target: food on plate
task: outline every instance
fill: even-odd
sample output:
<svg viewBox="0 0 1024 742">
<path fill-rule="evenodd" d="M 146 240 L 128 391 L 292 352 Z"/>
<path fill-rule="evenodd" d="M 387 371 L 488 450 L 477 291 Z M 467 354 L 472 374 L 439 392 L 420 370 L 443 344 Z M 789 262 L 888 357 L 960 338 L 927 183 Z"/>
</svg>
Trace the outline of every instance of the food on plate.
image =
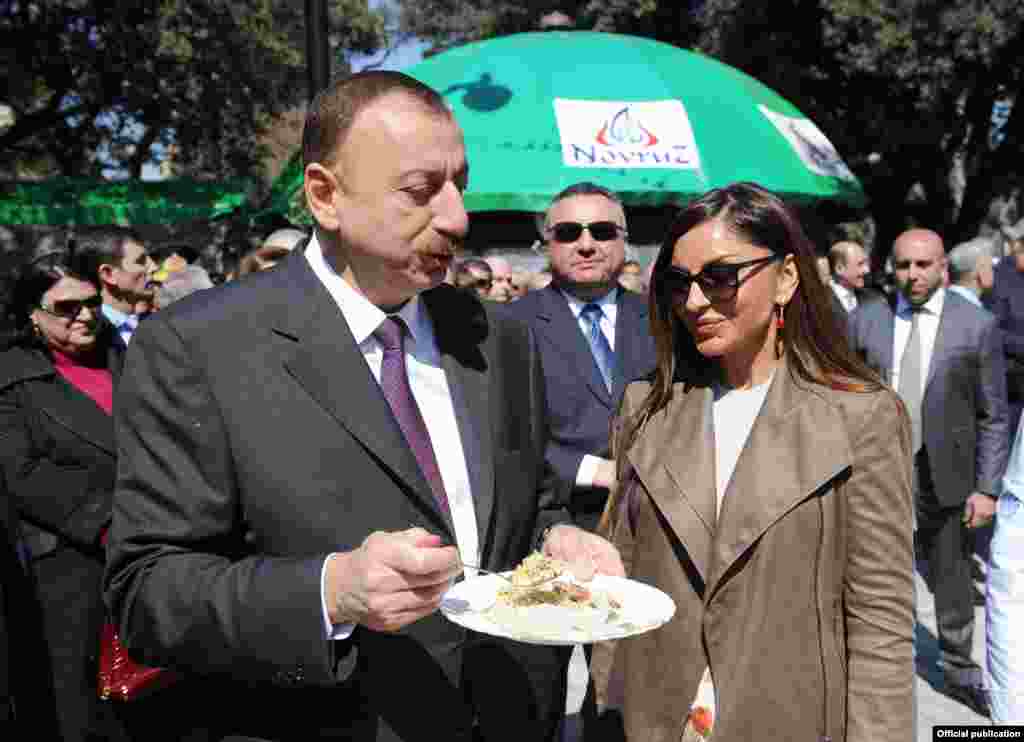
<svg viewBox="0 0 1024 742">
<path fill-rule="evenodd" d="M 533 552 L 524 559 L 512 572 L 509 576 L 511 583 L 518 587 L 532 587 L 550 581 L 566 572 L 564 563 L 540 552 Z"/>
</svg>

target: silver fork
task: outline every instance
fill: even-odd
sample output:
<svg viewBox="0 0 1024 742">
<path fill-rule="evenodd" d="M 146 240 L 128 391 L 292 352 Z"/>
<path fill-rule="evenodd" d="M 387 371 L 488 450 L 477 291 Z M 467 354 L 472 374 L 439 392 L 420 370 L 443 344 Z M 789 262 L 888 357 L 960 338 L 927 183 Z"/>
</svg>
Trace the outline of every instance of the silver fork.
<svg viewBox="0 0 1024 742">
<path fill-rule="evenodd" d="M 558 579 L 559 575 L 536 582 L 525 585 L 519 585 L 515 583 L 507 576 L 501 572 L 489 570 L 472 564 L 463 562 L 461 566 L 475 570 L 480 573 L 498 576 L 514 588 L 519 589 L 528 589 L 542 586 L 551 583 Z"/>
</svg>

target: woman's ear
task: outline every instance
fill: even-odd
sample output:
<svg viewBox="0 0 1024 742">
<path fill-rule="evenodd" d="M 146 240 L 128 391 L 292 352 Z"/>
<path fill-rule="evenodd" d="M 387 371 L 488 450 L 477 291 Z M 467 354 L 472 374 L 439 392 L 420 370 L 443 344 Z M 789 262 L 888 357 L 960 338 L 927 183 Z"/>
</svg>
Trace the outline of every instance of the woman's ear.
<svg viewBox="0 0 1024 742">
<path fill-rule="evenodd" d="M 311 163 L 306 167 L 303 187 L 308 207 L 314 219 L 325 231 L 333 232 L 340 228 L 340 222 L 338 218 L 336 201 L 340 191 L 340 185 L 335 174 L 319 163 Z"/>
<path fill-rule="evenodd" d="M 778 273 L 775 303 L 783 306 L 787 305 L 792 298 L 798 287 L 800 282 L 795 256 L 791 254 L 787 254 Z"/>
</svg>

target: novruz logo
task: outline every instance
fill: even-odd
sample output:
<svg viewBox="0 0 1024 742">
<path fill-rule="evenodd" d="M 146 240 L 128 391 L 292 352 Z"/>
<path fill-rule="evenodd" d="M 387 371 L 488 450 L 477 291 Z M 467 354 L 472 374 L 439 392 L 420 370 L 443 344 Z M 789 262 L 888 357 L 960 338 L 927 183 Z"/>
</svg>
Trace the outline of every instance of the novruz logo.
<svg viewBox="0 0 1024 742">
<path fill-rule="evenodd" d="M 654 147 L 660 140 L 638 120 L 633 118 L 628 105 L 613 116 L 610 121 L 606 121 L 595 138 L 598 143 L 607 146 L 640 146 L 645 148 Z"/>
</svg>

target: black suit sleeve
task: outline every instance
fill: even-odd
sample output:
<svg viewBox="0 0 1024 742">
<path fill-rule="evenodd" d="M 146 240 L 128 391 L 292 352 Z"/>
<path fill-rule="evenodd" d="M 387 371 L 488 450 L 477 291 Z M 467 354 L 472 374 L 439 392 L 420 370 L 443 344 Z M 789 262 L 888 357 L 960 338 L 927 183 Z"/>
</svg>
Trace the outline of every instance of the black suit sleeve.
<svg viewBox="0 0 1024 742">
<path fill-rule="evenodd" d="M 140 327 L 128 352 L 116 406 L 116 428 L 120 459 L 105 583 L 107 601 L 134 656 L 149 664 L 203 673 L 228 673 L 250 681 L 336 683 L 333 643 L 325 638 L 320 599 L 320 574 L 324 556 L 278 557 L 252 554 L 247 544 L 242 495 L 236 490 L 230 444 L 219 409 L 205 379 L 202 349 L 190 347 L 168 322 L 155 315 Z M 353 642 L 338 649 L 354 654 Z M 351 661 L 337 664 L 350 671 Z"/>
</svg>

